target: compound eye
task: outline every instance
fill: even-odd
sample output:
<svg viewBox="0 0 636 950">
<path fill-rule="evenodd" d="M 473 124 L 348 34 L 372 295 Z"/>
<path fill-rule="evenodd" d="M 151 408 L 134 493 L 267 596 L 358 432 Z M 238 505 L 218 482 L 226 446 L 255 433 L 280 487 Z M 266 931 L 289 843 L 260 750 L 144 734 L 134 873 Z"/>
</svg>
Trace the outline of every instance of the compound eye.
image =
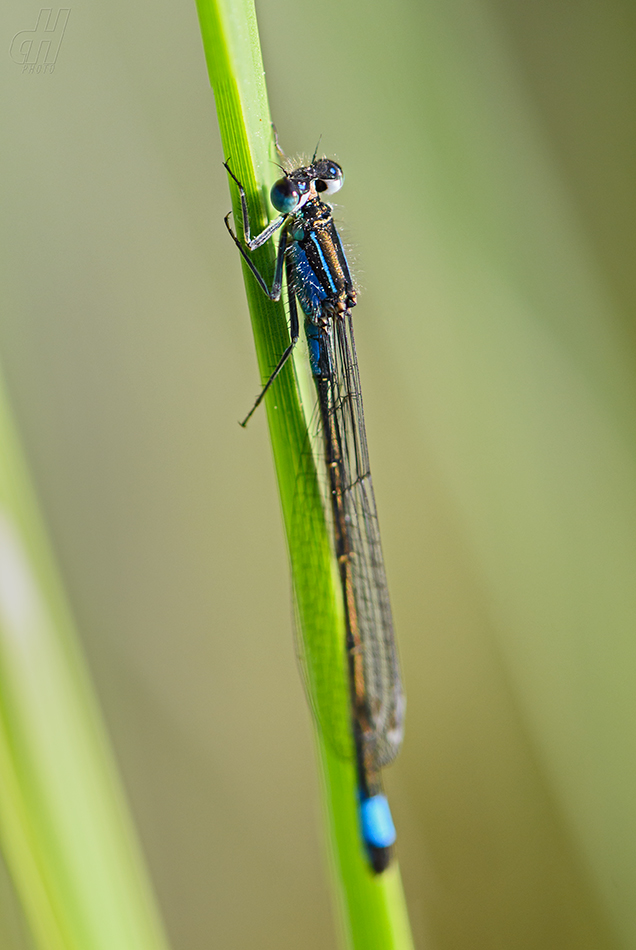
<svg viewBox="0 0 636 950">
<path fill-rule="evenodd" d="M 344 181 L 344 177 L 341 167 L 334 163 L 329 165 L 326 170 L 327 177 L 316 180 L 315 187 L 317 192 L 329 195 L 336 193 L 342 186 Z"/>
<path fill-rule="evenodd" d="M 297 207 L 299 203 L 301 195 L 297 183 L 286 177 L 277 181 L 272 187 L 270 194 L 270 199 L 275 209 L 280 212 L 286 214 L 292 213 Z"/>
</svg>

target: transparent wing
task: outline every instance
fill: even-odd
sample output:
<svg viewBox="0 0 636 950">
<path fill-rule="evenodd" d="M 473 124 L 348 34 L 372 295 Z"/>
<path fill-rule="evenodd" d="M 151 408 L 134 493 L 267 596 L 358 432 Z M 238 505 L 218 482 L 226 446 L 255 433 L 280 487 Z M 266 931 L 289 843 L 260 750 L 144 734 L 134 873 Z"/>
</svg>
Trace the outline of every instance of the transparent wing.
<svg viewBox="0 0 636 950">
<path fill-rule="evenodd" d="M 296 650 L 301 674 L 310 706 L 325 739 L 337 755 L 348 760 L 354 757 L 349 684 L 344 640 L 341 633 L 343 625 L 342 616 L 334 614 L 333 588 L 341 585 L 334 569 L 331 516 L 328 504 L 323 441 L 316 411 L 310 426 L 311 434 L 298 458 L 291 527 L 290 548 L 294 601 Z M 325 545 L 325 522 L 327 526 L 327 541 Z"/>
<path fill-rule="evenodd" d="M 339 439 L 338 451 L 342 460 L 341 487 L 351 566 L 352 586 L 360 645 L 368 728 L 364 730 L 365 755 L 379 769 L 393 761 L 402 743 L 405 705 L 396 646 L 374 494 L 370 471 L 363 407 L 352 326 L 351 312 L 346 312 L 333 318 L 327 330 L 326 344 L 334 368 L 327 388 L 328 412 L 333 415 L 330 437 Z"/>
</svg>

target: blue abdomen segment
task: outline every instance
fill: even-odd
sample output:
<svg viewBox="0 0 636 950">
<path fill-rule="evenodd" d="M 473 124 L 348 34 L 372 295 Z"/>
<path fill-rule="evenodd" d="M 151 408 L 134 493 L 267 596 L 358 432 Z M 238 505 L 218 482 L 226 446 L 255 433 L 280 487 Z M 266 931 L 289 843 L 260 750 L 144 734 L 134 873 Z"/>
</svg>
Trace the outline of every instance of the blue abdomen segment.
<svg viewBox="0 0 636 950">
<path fill-rule="evenodd" d="M 305 332 L 307 341 L 311 371 L 314 376 L 321 376 L 321 356 L 323 349 L 323 345 L 321 336 L 322 332 L 320 328 L 309 319 L 305 320 Z"/>
<path fill-rule="evenodd" d="M 396 839 L 396 833 L 389 805 L 386 796 L 382 794 L 378 794 L 360 801 L 360 820 L 363 839 L 368 846 L 375 849 L 382 849 L 391 847 Z"/>
<path fill-rule="evenodd" d="M 309 262 L 305 252 L 298 243 L 294 242 L 289 249 L 288 253 L 291 259 L 294 273 L 294 291 L 306 316 L 316 319 L 322 311 L 322 302 L 326 299 L 326 294 L 320 283 L 316 274 Z"/>
</svg>

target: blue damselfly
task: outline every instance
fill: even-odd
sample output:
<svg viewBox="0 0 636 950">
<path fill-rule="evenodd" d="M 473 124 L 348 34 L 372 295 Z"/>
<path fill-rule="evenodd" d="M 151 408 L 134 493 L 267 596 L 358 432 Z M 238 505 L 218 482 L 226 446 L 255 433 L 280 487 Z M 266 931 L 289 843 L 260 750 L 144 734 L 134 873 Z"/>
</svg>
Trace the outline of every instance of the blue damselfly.
<svg viewBox="0 0 636 950">
<path fill-rule="evenodd" d="M 390 810 L 382 789 L 381 770 L 396 757 L 402 741 L 405 701 L 402 689 L 369 460 L 351 313 L 356 301 L 356 293 L 331 208 L 322 198 L 336 193 L 343 184 L 343 171 L 335 161 L 313 157 L 310 163 L 287 171 L 271 188 L 271 202 L 280 215 L 252 239 L 245 190 L 226 163 L 225 168 L 238 186 L 242 208 L 243 242 L 234 234 L 227 215 L 224 223 L 263 292 L 272 300 L 280 299 L 285 269 L 291 339 L 250 412 L 241 424 L 245 425 L 290 357 L 299 337 L 298 300 L 304 314 L 310 366 L 317 394 L 331 512 L 334 551 L 338 561 L 346 625 L 346 650 L 351 708 L 351 720 L 358 778 L 360 829 L 372 868 L 379 873 L 389 865 L 395 833 Z M 273 281 L 271 289 L 248 254 L 270 240 L 276 233 L 280 234 Z"/>
</svg>

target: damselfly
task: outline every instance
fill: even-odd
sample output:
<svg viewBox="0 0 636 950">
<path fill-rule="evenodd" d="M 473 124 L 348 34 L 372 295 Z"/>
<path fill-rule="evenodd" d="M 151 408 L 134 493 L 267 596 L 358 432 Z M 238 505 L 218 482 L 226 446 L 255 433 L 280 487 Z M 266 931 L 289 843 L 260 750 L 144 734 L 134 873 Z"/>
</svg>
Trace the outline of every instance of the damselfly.
<svg viewBox="0 0 636 950">
<path fill-rule="evenodd" d="M 245 421 L 245 425 L 290 357 L 299 336 L 298 300 L 304 313 L 309 359 L 317 393 L 329 491 L 334 550 L 338 561 L 344 603 L 352 727 L 357 769 L 361 834 L 373 869 L 381 873 L 389 864 L 395 832 L 390 810 L 382 789 L 381 770 L 395 758 L 402 742 L 404 702 L 370 469 L 351 313 L 357 299 L 346 258 L 333 218 L 332 207 L 321 199 L 336 193 L 343 184 L 343 171 L 335 161 L 313 157 L 310 163 L 290 170 L 271 188 L 271 202 L 280 215 L 252 239 L 245 190 L 226 163 L 225 168 L 238 186 L 241 202 L 244 242 L 234 234 L 227 215 L 224 223 L 263 292 L 272 300 L 280 299 L 285 268 L 291 339 Z M 248 254 L 264 244 L 280 231 L 273 282 L 270 289 Z"/>
</svg>

